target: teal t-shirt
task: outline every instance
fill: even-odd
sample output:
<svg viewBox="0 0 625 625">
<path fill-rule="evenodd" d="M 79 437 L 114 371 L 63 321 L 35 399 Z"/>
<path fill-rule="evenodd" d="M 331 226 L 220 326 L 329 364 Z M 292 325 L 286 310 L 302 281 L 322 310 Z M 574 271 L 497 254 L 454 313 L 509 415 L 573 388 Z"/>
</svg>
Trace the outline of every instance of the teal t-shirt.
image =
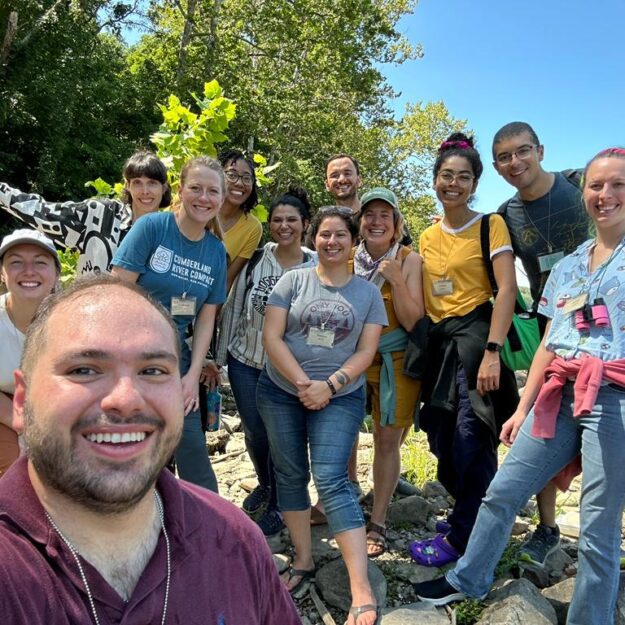
<svg viewBox="0 0 625 625">
<path fill-rule="evenodd" d="M 137 282 L 171 312 L 172 297 L 188 296 L 196 298 L 196 315 L 204 304 L 222 304 L 226 297 L 226 254 L 224 244 L 208 230 L 200 241 L 190 241 L 178 230 L 174 214 L 169 211 L 142 216 L 132 227 L 115 254 L 112 264 L 140 274 Z M 174 315 L 173 319 L 183 340 L 187 326 L 195 318 L 190 315 Z"/>
</svg>

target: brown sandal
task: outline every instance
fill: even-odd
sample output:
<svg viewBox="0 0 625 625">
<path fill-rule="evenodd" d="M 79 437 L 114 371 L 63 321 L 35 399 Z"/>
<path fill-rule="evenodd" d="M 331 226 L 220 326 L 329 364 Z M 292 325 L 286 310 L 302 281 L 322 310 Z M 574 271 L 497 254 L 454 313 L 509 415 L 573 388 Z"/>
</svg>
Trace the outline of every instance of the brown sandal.
<svg viewBox="0 0 625 625">
<path fill-rule="evenodd" d="M 376 550 L 374 553 L 370 553 L 368 548 L 367 553 L 368 557 L 375 558 L 385 553 L 387 549 L 386 534 L 386 528 L 373 522 L 369 522 L 366 527 L 367 535 L 366 540 L 367 544 L 367 548 L 375 546 Z M 377 537 L 368 535 L 373 532 L 379 536 Z"/>
</svg>

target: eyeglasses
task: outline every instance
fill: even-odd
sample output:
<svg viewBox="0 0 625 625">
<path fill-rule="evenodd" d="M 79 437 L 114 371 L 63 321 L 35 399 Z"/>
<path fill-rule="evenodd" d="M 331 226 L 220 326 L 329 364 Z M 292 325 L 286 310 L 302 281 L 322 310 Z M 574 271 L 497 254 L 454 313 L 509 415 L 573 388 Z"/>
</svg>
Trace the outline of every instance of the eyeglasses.
<svg viewBox="0 0 625 625">
<path fill-rule="evenodd" d="M 230 182 L 235 183 L 240 180 L 244 185 L 249 186 L 253 184 L 253 178 L 250 174 L 246 173 L 242 174 L 238 174 L 235 170 L 228 170 L 224 172 L 224 174 L 226 179 Z"/>
<path fill-rule="evenodd" d="M 440 171 L 438 175 L 439 180 L 440 180 L 446 184 L 451 184 L 454 180 L 461 186 L 470 186 L 473 182 L 475 178 L 474 176 L 468 173 L 454 173 L 448 170 Z"/>
<path fill-rule="evenodd" d="M 497 164 L 502 165 L 509 165 L 512 161 L 513 156 L 516 156 L 518 160 L 523 160 L 527 159 L 531 156 L 533 149 L 538 147 L 537 145 L 531 144 L 520 146 L 515 152 L 509 153 L 506 152 L 496 155 L 495 160 Z"/>
</svg>

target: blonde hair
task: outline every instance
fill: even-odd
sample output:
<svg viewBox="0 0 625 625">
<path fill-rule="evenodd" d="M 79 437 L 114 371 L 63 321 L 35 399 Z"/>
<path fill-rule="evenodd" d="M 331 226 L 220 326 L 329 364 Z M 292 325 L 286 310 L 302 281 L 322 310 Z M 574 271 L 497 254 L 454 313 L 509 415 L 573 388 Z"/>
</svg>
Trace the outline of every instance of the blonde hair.
<svg viewBox="0 0 625 625">
<path fill-rule="evenodd" d="M 225 196 L 226 190 L 224 171 L 220 163 L 216 159 L 206 156 L 199 156 L 188 160 L 182 167 L 180 175 L 180 188 L 185 184 L 187 176 L 192 169 L 200 167 L 204 167 L 216 173 L 219 178 L 223 195 Z M 223 240 L 223 234 L 217 218 L 213 218 L 206 224 L 205 229 L 215 235 L 218 239 Z M 182 206 L 179 196 L 178 195 L 172 204 L 172 211 L 176 214 L 181 210 Z"/>
</svg>

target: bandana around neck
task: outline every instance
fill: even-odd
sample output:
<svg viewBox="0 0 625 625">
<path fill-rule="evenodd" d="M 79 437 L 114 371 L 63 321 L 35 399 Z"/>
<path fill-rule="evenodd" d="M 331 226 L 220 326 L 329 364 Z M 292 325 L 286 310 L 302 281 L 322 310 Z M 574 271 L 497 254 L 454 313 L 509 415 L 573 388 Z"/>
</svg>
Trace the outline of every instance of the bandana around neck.
<svg viewBox="0 0 625 625">
<path fill-rule="evenodd" d="M 378 271 L 380 263 L 386 259 L 395 258 L 399 249 L 399 243 L 393 244 L 385 254 L 376 260 L 372 259 L 366 248 L 364 241 L 361 241 L 357 247 L 354 256 L 354 273 L 359 276 L 373 283 L 379 288 L 383 286 L 385 279 Z"/>
</svg>

